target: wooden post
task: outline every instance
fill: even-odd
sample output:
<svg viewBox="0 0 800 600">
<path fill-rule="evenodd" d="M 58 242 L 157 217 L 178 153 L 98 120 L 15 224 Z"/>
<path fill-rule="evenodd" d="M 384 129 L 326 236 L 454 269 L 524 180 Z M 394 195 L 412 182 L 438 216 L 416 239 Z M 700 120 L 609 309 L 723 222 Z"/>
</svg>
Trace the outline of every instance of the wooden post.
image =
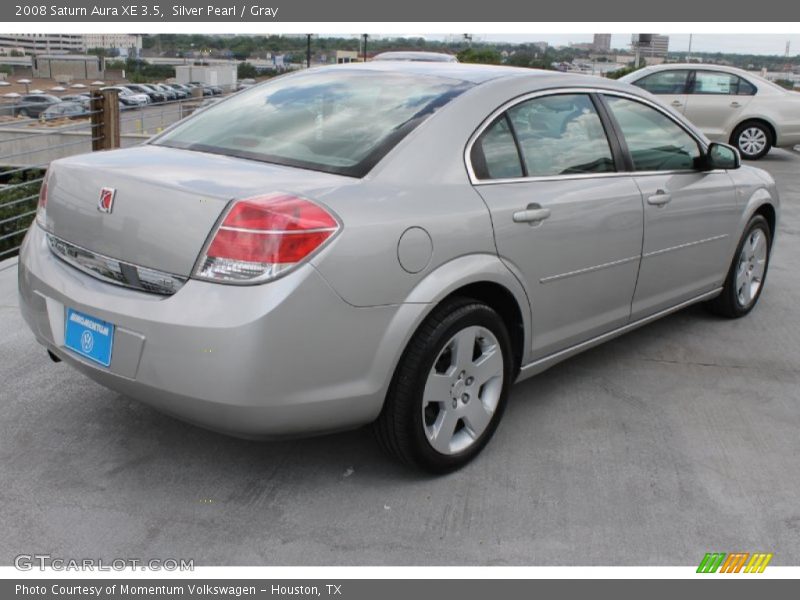
<svg viewBox="0 0 800 600">
<path fill-rule="evenodd" d="M 90 102 L 92 131 L 92 151 L 116 149 L 120 147 L 120 122 L 119 103 L 117 90 L 100 90 L 92 92 L 91 103 Z"/>
</svg>

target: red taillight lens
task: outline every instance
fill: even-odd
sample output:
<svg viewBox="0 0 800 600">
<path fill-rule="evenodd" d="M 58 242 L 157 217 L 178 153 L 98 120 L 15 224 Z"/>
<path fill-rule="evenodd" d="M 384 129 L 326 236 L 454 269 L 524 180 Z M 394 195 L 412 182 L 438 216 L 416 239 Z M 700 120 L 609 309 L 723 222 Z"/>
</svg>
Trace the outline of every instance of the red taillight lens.
<svg viewBox="0 0 800 600">
<path fill-rule="evenodd" d="M 339 224 L 328 211 L 307 199 L 285 194 L 271 194 L 238 201 L 234 204 L 215 233 L 196 271 L 196 276 L 217 281 L 244 282 L 259 282 L 269 280 L 306 259 L 338 230 Z"/>
<path fill-rule="evenodd" d="M 37 223 L 44 229 L 46 226 L 46 210 L 48 190 L 49 171 L 47 171 L 44 177 L 40 188 L 37 209 L 35 218 Z"/>
</svg>

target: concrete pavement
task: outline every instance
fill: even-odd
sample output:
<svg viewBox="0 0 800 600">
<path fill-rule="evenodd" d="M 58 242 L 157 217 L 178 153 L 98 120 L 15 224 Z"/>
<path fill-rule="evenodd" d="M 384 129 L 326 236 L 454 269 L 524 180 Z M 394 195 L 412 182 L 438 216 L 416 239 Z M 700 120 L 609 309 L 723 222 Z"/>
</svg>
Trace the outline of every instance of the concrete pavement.
<svg viewBox="0 0 800 600">
<path fill-rule="evenodd" d="M 65 558 L 194 558 L 197 565 L 372 564 L 427 565 L 696 565 L 707 551 L 773 551 L 773 565 L 800 563 L 800 308 L 800 154 L 775 150 L 758 165 L 774 173 L 782 193 L 783 217 L 766 288 L 757 309 L 743 321 L 724 321 L 693 307 L 590 351 L 516 387 L 498 433 L 479 459 L 458 473 L 436 479 L 408 471 L 382 456 L 366 431 L 275 444 L 235 440 L 184 424 L 103 388 L 61 364 L 53 364 L 25 326 L 16 308 L 16 268 L 0 268 L 0 564 L 11 564 L 16 554 L 46 553 Z"/>
</svg>

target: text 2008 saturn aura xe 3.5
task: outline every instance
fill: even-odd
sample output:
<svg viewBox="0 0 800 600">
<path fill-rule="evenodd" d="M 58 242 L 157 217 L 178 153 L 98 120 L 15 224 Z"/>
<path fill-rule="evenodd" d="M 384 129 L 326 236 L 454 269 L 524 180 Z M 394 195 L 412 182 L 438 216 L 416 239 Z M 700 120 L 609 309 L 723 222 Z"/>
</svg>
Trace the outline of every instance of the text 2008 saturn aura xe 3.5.
<svg viewBox="0 0 800 600">
<path fill-rule="evenodd" d="M 754 307 L 763 289 L 779 208 L 775 184 L 766 172 L 741 165 L 735 148 L 709 141 L 689 123 L 644 90 L 622 83 L 582 76 L 493 66 L 378 61 L 368 64 L 327 67 L 282 77 L 239 93 L 182 121 L 139 147 L 55 160 L 48 170 L 37 215 L 20 251 L 19 276 L 22 312 L 36 337 L 51 353 L 107 387 L 198 425 L 239 436 L 266 437 L 335 431 L 371 423 L 381 444 L 400 459 L 431 471 L 447 471 L 465 464 L 483 448 L 498 425 L 511 385 L 589 347 L 700 300 L 725 317 L 742 317 Z"/>
</svg>

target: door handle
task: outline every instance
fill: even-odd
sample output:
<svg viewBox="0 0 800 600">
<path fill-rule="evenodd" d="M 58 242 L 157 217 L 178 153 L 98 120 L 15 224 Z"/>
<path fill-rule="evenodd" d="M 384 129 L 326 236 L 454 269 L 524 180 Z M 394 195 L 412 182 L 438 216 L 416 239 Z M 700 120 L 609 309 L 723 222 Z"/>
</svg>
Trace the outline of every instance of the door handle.
<svg viewBox="0 0 800 600">
<path fill-rule="evenodd" d="M 515 212 L 513 215 L 513 221 L 516 223 L 528 223 L 532 225 L 538 224 L 549 217 L 551 213 L 550 209 L 542 208 L 539 204 L 533 203 L 534 204 L 529 204 L 526 210 Z"/>
<path fill-rule="evenodd" d="M 682 104 L 680 101 L 676 100 L 675 100 L 670 104 L 675 107 L 679 107 L 683 105 Z"/>
<path fill-rule="evenodd" d="M 655 194 L 647 198 L 648 204 L 656 206 L 663 206 L 671 201 L 671 195 L 667 193 L 664 190 L 658 189 Z"/>
<path fill-rule="evenodd" d="M 741 105 L 740 103 L 736 101 L 732 101 L 730 104 L 730 106 L 734 108 L 738 108 L 742 106 Z"/>
</svg>

